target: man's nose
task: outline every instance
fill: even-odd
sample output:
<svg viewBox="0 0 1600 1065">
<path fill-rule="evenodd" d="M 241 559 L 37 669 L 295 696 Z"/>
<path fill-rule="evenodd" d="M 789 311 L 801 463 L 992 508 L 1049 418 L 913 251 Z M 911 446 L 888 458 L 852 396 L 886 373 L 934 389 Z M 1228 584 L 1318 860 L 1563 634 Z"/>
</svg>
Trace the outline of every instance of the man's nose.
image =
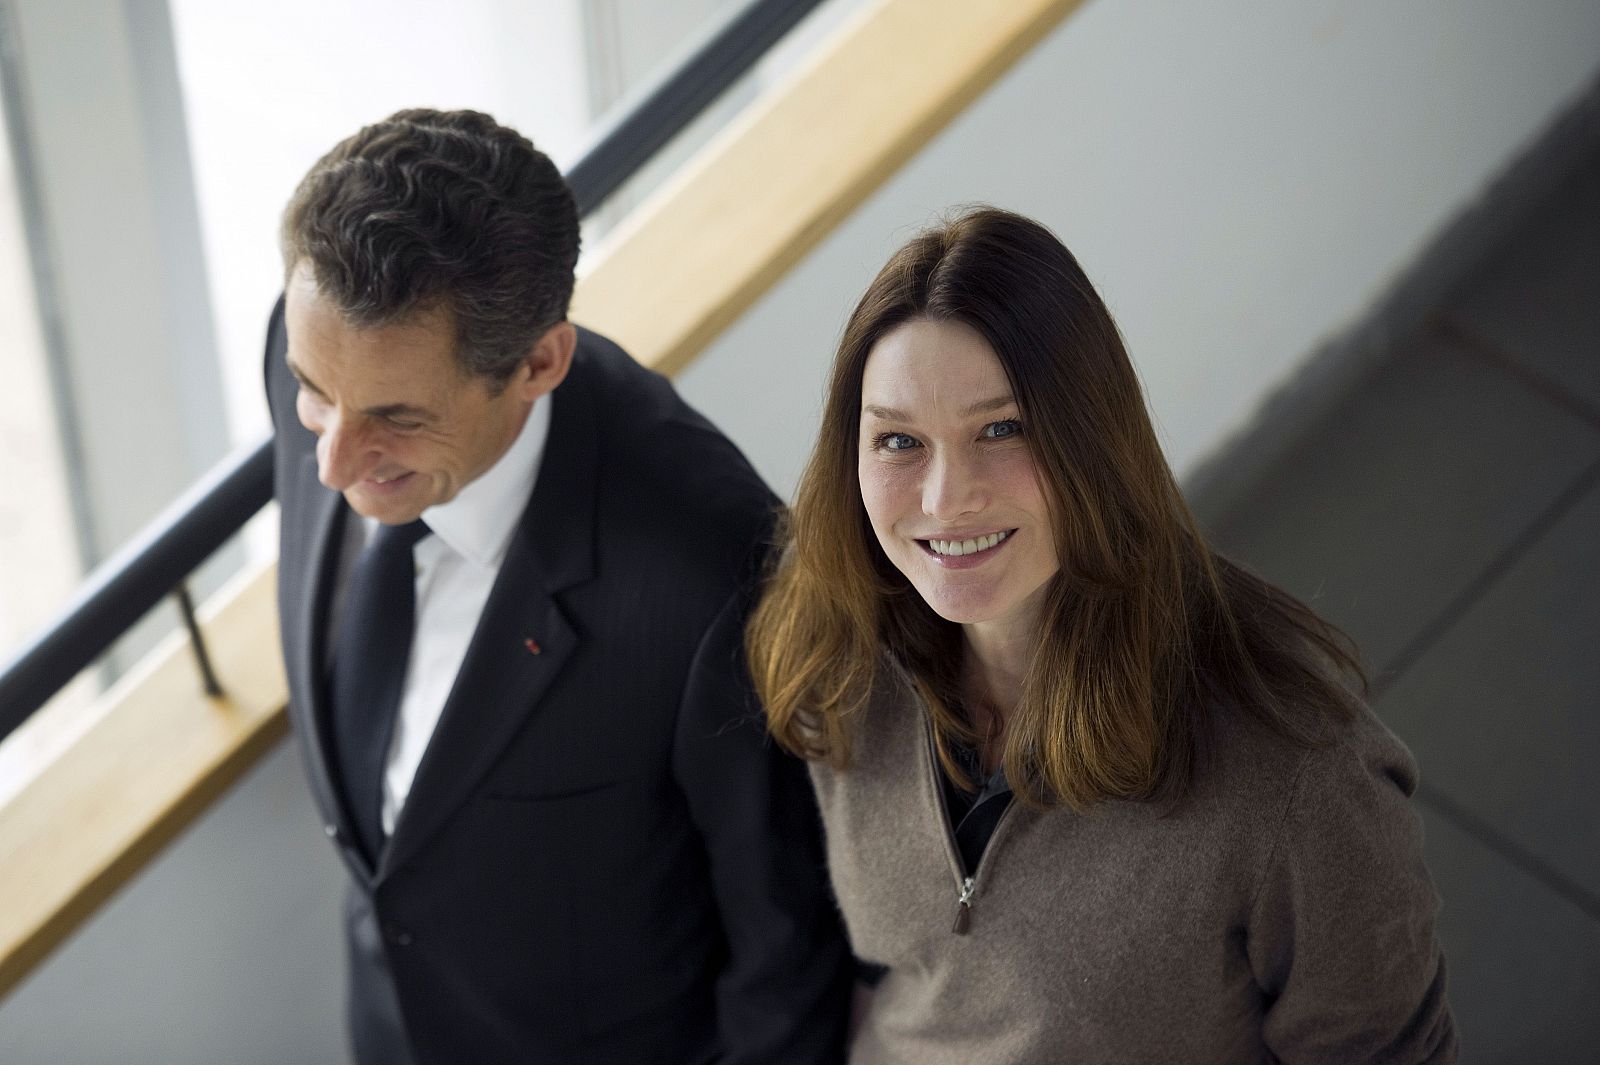
<svg viewBox="0 0 1600 1065">
<path fill-rule="evenodd" d="M 374 466 L 379 457 L 359 419 L 352 419 L 331 413 L 322 420 L 322 430 L 316 447 L 319 479 L 324 486 L 342 492 L 365 477 Z"/>
<path fill-rule="evenodd" d="M 929 516 L 943 522 L 950 522 L 981 510 L 985 504 L 985 491 L 973 463 L 965 456 L 946 452 L 937 456 L 930 465 L 923 486 L 923 511 Z"/>
</svg>

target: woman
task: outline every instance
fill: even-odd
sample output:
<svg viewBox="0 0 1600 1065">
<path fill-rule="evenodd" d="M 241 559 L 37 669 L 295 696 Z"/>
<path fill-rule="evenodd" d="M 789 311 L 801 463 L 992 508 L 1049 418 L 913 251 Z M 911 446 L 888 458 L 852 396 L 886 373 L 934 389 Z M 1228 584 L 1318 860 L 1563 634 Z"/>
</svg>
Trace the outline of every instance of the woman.
<svg viewBox="0 0 1600 1065">
<path fill-rule="evenodd" d="M 1009 212 L 980 208 L 915 238 L 887 263 L 853 311 L 834 364 L 820 436 L 796 497 L 780 562 L 748 631 L 749 660 L 777 740 L 809 761 L 826 829 L 831 878 L 858 957 L 880 976 L 850 1052 L 854 1063 L 1185 1062 L 1452 1062 L 1456 1048 L 1417 817 L 1406 802 L 1417 777 L 1411 757 L 1344 685 L 1361 677 L 1342 636 L 1298 601 L 1212 552 L 1202 537 L 1157 446 L 1136 377 L 1111 317 L 1071 255 L 1044 227 Z"/>
</svg>

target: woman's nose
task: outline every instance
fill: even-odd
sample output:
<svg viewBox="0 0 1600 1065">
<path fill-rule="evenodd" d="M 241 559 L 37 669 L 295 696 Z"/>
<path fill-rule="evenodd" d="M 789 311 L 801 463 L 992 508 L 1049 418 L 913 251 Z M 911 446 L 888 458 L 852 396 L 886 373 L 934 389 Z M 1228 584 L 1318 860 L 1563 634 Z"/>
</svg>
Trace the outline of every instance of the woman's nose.
<svg viewBox="0 0 1600 1065">
<path fill-rule="evenodd" d="M 947 453 L 936 457 L 928 468 L 928 473 L 923 485 L 923 509 L 925 514 L 942 522 L 950 522 L 982 510 L 986 494 L 973 464 L 964 457 Z"/>
</svg>

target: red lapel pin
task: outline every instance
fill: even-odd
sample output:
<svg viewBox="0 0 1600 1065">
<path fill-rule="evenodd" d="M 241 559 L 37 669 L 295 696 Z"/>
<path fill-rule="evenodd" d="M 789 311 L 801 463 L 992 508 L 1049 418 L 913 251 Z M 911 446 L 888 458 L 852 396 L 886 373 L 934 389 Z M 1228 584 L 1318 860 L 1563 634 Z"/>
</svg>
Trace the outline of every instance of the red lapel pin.
<svg viewBox="0 0 1600 1065">
<path fill-rule="evenodd" d="M 539 644 L 530 637 L 524 639 L 524 645 L 529 653 L 536 656 L 541 654 L 542 650 Z"/>
</svg>

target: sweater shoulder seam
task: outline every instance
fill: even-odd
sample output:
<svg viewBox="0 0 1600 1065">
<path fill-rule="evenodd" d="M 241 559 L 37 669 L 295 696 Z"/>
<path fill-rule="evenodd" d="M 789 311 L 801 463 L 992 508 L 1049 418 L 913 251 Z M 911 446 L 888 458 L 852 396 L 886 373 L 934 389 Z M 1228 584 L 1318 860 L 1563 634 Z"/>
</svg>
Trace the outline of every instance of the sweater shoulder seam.
<svg viewBox="0 0 1600 1065">
<path fill-rule="evenodd" d="M 1299 797 L 1302 782 L 1306 776 L 1314 751 L 1301 752 L 1278 816 L 1278 821 L 1271 845 L 1268 849 L 1251 891 L 1246 918 L 1254 916 L 1259 904 L 1262 891 L 1278 855 L 1284 844 L 1286 829 L 1292 810 Z"/>
</svg>

